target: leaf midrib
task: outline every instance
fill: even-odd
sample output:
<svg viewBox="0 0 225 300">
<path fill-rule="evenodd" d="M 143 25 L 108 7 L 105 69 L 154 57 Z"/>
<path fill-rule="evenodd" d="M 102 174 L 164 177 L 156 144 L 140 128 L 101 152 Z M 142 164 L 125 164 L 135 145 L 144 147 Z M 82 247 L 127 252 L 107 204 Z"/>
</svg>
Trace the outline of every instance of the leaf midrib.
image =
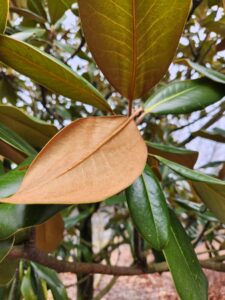
<svg viewBox="0 0 225 300">
<path fill-rule="evenodd" d="M 52 77 L 73 89 L 74 89 L 74 84 L 67 80 L 65 80 L 61 77 L 56 75 L 55 73 L 51 72 L 47 69 L 40 65 L 33 62 L 21 55 L 16 52 L 11 48 L 10 50 L 13 54 L 18 59 L 29 65 L 33 66 L 35 71 L 35 68 L 41 70 L 41 72 L 46 74 L 46 76 L 50 76 Z M 92 94 L 89 90 L 89 83 L 85 82 L 83 78 L 78 76 L 65 66 L 66 71 L 70 73 L 76 80 L 80 80 L 82 84 L 87 84 L 88 88 L 88 89 L 83 88 L 83 87 L 78 84 L 77 88 L 82 92 L 86 93 L 87 94 L 91 96 L 89 97 L 94 97 L 96 102 L 108 109 L 109 109 L 108 105 L 105 103 L 103 97 L 101 101 L 94 92 L 94 90 Z M 29 49 L 29 47 L 34 51 L 35 51 L 44 56 L 52 62 L 50 63 L 55 63 L 58 67 L 63 69 L 64 66 L 52 57 L 43 52 L 38 49 L 35 48 L 20 41 L 16 41 L 19 44 L 21 44 Z M 4 38 L 2 39 L 15 42 L 15 40 L 11 39 L 10 37 L 6 37 L 0 34 L 0 38 Z M 7 47 L 4 47 L 4 45 L 0 45 L 1 50 L 1 46 L 6 52 L 8 51 Z M 45 86 L 46 88 L 51 90 L 54 92 L 53 90 L 46 85 L 42 83 L 41 85 Z"/>
</svg>

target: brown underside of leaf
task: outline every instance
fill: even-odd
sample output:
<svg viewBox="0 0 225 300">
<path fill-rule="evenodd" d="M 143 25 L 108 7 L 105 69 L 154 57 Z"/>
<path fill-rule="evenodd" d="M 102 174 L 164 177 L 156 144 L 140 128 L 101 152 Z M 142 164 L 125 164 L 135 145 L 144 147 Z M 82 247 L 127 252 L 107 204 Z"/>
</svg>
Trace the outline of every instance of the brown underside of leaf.
<svg viewBox="0 0 225 300">
<path fill-rule="evenodd" d="M 109 117 L 93 117 L 79 120 L 74 122 L 57 134 L 43 149 L 31 165 L 17 194 L 7 199 L 1 200 L 1 202 L 20 204 L 68 204 L 91 203 L 101 201 L 119 192 L 132 184 L 141 173 L 144 168 L 147 158 L 147 148 L 141 136 L 133 119 L 121 116 L 113 116 Z"/>
<path fill-rule="evenodd" d="M 63 239 L 64 225 L 63 218 L 62 220 L 61 214 L 56 214 L 55 216 L 51 218 L 46 222 L 36 227 L 35 234 L 35 243 L 37 248 L 42 251 L 47 252 L 47 253 L 52 252 L 58 248 Z"/>
<path fill-rule="evenodd" d="M 0 154 L 4 157 L 8 159 L 17 164 L 20 164 L 26 157 L 26 156 L 17 150 L 13 149 L 10 145 L 7 144 L 2 141 L 0 141 Z"/>
</svg>

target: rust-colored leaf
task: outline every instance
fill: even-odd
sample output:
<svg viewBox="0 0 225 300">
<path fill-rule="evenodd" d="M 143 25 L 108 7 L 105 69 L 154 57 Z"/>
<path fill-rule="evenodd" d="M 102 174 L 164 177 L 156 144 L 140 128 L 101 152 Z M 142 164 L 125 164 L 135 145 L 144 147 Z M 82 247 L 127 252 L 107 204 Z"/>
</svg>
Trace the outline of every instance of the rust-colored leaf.
<svg viewBox="0 0 225 300">
<path fill-rule="evenodd" d="M 58 248 L 63 239 L 64 225 L 63 218 L 62 220 L 61 214 L 56 214 L 55 216 L 51 218 L 46 222 L 36 227 L 35 234 L 35 242 L 36 246 L 39 250 L 49 253 L 47 252 L 52 252 Z"/>
<path fill-rule="evenodd" d="M 43 149 L 32 163 L 23 181 L 20 190 L 13 196 L 0 201 L 3 202 L 19 204 L 67 204 L 90 203 L 101 201 L 119 192 L 132 184 L 141 173 L 144 168 L 147 157 L 147 148 L 139 132 L 133 119 L 122 116 L 113 116 L 109 117 L 92 117 L 75 121 L 56 135 Z"/>
</svg>

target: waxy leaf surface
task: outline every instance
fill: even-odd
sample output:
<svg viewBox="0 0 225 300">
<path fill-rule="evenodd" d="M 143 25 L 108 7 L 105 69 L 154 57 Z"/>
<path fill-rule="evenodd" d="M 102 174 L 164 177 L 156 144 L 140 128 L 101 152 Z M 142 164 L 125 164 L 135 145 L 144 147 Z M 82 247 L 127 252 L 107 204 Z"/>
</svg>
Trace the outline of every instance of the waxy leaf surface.
<svg viewBox="0 0 225 300">
<path fill-rule="evenodd" d="M 173 82 L 163 87 L 158 90 L 149 98 L 145 104 L 144 108 L 146 113 L 150 113 L 158 115 L 171 114 L 185 114 L 200 110 L 220 100 L 224 97 L 225 93 L 225 86 L 221 84 L 208 79 L 199 79 L 197 80 L 191 80 L 179 81 Z"/>
<path fill-rule="evenodd" d="M 208 287 L 207 280 L 202 270 L 198 260 L 188 237 L 185 231 L 174 213 L 171 212 L 170 218 L 171 220 L 170 233 L 170 237 L 169 242 L 166 246 L 163 251 L 173 278 L 175 285 L 181 299 L 184 300 L 208 300 Z"/>
<path fill-rule="evenodd" d="M 145 0 L 141 1 L 133 0 L 104 1 L 100 0 L 78 0 L 80 15 L 85 36 L 89 47 L 99 67 L 109 81 L 120 93 L 131 101 L 141 97 L 153 87 L 165 74 L 174 56 L 190 9 L 191 0 L 176 0 L 172 1 L 164 0 Z"/>
<path fill-rule="evenodd" d="M 80 101 L 94 106 L 100 109 L 109 111 L 111 110 L 108 104 L 100 93 L 89 83 L 85 79 L 78 75 L 62 63 L 51 56 L 28 44 L 0 34 L 0 61 L 19 72 L 29 77 L 39 84 L 56 93 L 72 99 L 73 100 Z"/>
<path fill-rule="evenodd" d="M 197 171 L 192 170 L 183 166 L 168 160 L 158 156 L 154 156 L 161 162 L 180 175 L 192 181 L 195 188 L 199 194 L 202 200 L 206 205 L 215 215 L 218 219 L 225 223 L 225 182 L 210 176 L 204 174 Z"/>
<path fill-rule="evenodd" d="M 27 173 L 19 190 L 15 195 L 6 199 L 0 201 L 4 202 L 19 204 L 68 204 L 89 203 L 101 201 L 121 191 L 131 185 L 142 172 L 146 163 L 147 155 L 147 148 L 141 136 L 133 119 L 121 116 L 113 117 L 93 117 L 85 119 L 81 119 L 72 123 L 56 135 L 43 149 L 37 156 L 29 168 Z"/>
<path fill-rule="evenodd" d="M 140 234 L 154 249 L 158 250 L 162 250 L 168 242 L 169 238 L 169 215 L 165 197 L 161 188 L 158 180 L 149 166 L 146 166 L 143 173 L 126 191 L 127 200 L 131 217 Z"/>
</svg>

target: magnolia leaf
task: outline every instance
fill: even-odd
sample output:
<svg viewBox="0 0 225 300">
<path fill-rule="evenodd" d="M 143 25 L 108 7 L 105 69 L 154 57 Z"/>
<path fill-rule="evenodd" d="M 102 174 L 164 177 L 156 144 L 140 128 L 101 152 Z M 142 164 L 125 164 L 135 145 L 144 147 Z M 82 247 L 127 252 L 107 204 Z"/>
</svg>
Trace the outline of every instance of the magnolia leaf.
<svg viewBox="0 0 225 300">
<path fill-rule="evenodd" d="M 23 229 L 31 227 L 44 222 L 66 207 L 62 205 L 46 205 L 48 206 L 34 205 L 30 206 L 22 205 L 0 204 L 0 240 L 5 239 Z M 34 157 L 30 157 L 15 169 L 1 176 L 0 177 L 0 198 L 9 197 L 17 191 L 30 164 Z"/>
<path fill-rule="evenodd" d="M 73 4 L 74 0 L 61 0 L 57 1 L 53 0 L 47 0 L 47 3 L 50 16 L 51 20 L 51 21 L 53 24 L 56 23 L 71 6 Z"/>
<path fill-rule="evenodd" d="M 54 298 L 54 300 L 69 300 L 67 294 L 66 290 L 64 286 L 60 280 L 57 273 L 53 270 L 38 264 L 31 263 L 32 270 L 39 276 L 37 277 L 45 281 L 47 281 L 46 282 L 48 286 L 51 290 Z"/>
<path fill-rule="evenodd" d="M 163 158 L 159 156 L 154 155 L 158 160 L 180 175 L 192 181 L 195 188 L 200 195 L 201 199 L 206 205 L 215 215 L 218 219 L 225 223 L 225 182 L 215 178 L 196 171 L 190 169 L 178 164 Z"/>
<path fill-rule="evenodd" d="M 40 250 L 49 253 L 47 252 L 52 252 L 58 248 L 58 247 L 61 243 L 63 239 L 64 225 L 64 223 L 60 213 L 54 216 L 46 222 L 36 227 L 36 231 L 35 238 L 36 247 Z"/>
<path fill-rule="evenodd" d="M 56 135 L 42 150 L 37 156 L 29 168 L 27 173 L 19 190 L 15 195 L 9 198 L 2 200 L 2 202 L 20 204 L 70 204 L 89 203 L 101 201 L 121 191 L 131 185 L 140 174 L 144 168 L 147 157 L 147 151 L 146 146 L 141 136 L 133 119 L 121 116 L 113 116 L 111 117 L 92 117 L 75 121 Z"/>
<path fill-rule="evenodd" d="M 58 131 L 56 127 L 41 120 L 30 116 L 21 110 L 13 106 L 4 105 L 0 105 L 0 119 L 2 123 L 15 132 L 19 135 L 31 145 L 34 147 L 42 148 Z"/>
<path fill-rule="evenodd" d="M 13 260 L 7 257 L 5 260 L 0 263 L 0 286 L 5 286 L 10 283 L 13 279 L 17 268 L 18 266 L 18 260 Z"/>
<path fill-rule="evenodd" d="M 144 1 L 126 0 L 113 1 L 91 0 L 78 0 L 80 14 L 82 25 L 87 42 L 90 49 L 96 62 L 108 80 L 115 88 L 119 92 L 131 101 L 144 95 L 161 79 L 166 72 L 173 58 L 189 12 L 191 0 L 174 0 L 172 4 L 166 0 L 156 1 L 142 0 Z M 174 26 L 174 20 L 176 20 L 176 26 Z"/>
<path fill-rule="evenodd" d="M 159 182 L 157 178 L 154 174 L 149 166 L 146 166 L 143 173 L 126 191 L 127 200 L 131 217 L 134 223 L 142 237 L 151 245 L 151 247 L 157 250 L 162 250 L 168 242 L 169 238 L 169 215 L 165 197 L 161 188 Z"/>
<path fill-rule="evenodd" d="M 10 7 L 10 12 L 14 12 L 21 16 L 29 18 L 31 20 L 35 21 L 39 23 L 44 24 L 46 23 L 46 19 L 42 17 L 27 9 L 23 8 L 14 7 Z"/>
<path fill-rule="evenodd" d="M 103 110 L 111 111 L 110 107 L 101 94 L 88 82 L 82 77 L 78 75 L 65 65 L 50 55 L 41 51 L 33 46 L 6 36 L 0 35 L 0 61 L 5 64 L 13 68 L 17 71 L 29 77 L 41 85 L 54 92 L 77 101 L 77 100 L 94 106 Z"/>
<path fill-rule="evenodd" d="M 0 10 L 1 8 L 0 15 L 0 33 L 4 33 L 6 26 L 8 17 L 9 5 L 9 0 L 0 0 Z"/>
<path fill-rule="evenodd" d="M 145 104 L 144 108 L 146 113 L 150 113 L 158 115 L 167 114 L 185 114 L 200 110 L 222 99 L 225 94 L 225 89 L 224 85 L 213 81 L 208 79 L 199 79 L 197 80 L 191 80 L 179 81 L 173 82 L 163 87 L 158 90 L 149 98 Z"/>
<path fill-rule="evenodd" d="M 31 269 L 30 266 L 27 270 L 25 275 L 23 276 L 21 284 L 21 290 L 23 297 L 24 300 L 38 300 L 34 290 L 33 287 L 31 277 Z"/>
<path fill-rule="evenodd" d="M 4 125 L 0 122 L 0 140 L 5 143 L 12 147 L 14 149 L 27 156 L 34 155 L 37 153 L 36 150 L 31 147 L 26 141 L 13 131 Z M 0 152 L 1 154 L 1 149 Z"/>
<path fill-rule="evenodd" d="M 149 151 L 150 154 L 158 155 L 170 160 L 181 164 L 187 167 L 192 168 L 193 168 L 198 158 L 198 152 L 189 150 L 183 148 L 175 147 L 174 146 L 161 144 L 149 142 L 146 141 Z"/>
<path fill-rule="evenodd" d="M 11 236 L 11 237 L 5 240 L 0 240 L 0 263 L 5 259 L 12 249 L 15 241 L 15 236 Z"/>
<path fill-rule="evenodd" d="M 225 74 L 222 73 L 217 71 L 210 68 L 207 68 L 197 63 L 190 61 L 192 60 L 187 59 L 185 60 L 179 60 L 178 63 L 183 63 L 189 66 L 201 74 L 214 81 L 220 83 L 225 84 Z"/>
<path fill-rule="evenodd" d="M 207 280 L 204 274 L 201 269 L 201 267 L 192 246 L 186 233 L 182 226 L 178 220 L 175 214 L 171 212 L 170 218 L 171 220 L 170 233 L 170 237 L 169 242 L 166 246 L 163 251 L 173 278 L 175 285 L 181 299 L 184 300 L 208 300 L 208 285 Z"/>
<path fill-rule="evenodd" d="M 17 164 L 19 164 L 23 162 L 26 157 L 26 155 L 22 153 L 5 142 L 0 140 L 0 155 L 8 159 Z"/>
</svg>

